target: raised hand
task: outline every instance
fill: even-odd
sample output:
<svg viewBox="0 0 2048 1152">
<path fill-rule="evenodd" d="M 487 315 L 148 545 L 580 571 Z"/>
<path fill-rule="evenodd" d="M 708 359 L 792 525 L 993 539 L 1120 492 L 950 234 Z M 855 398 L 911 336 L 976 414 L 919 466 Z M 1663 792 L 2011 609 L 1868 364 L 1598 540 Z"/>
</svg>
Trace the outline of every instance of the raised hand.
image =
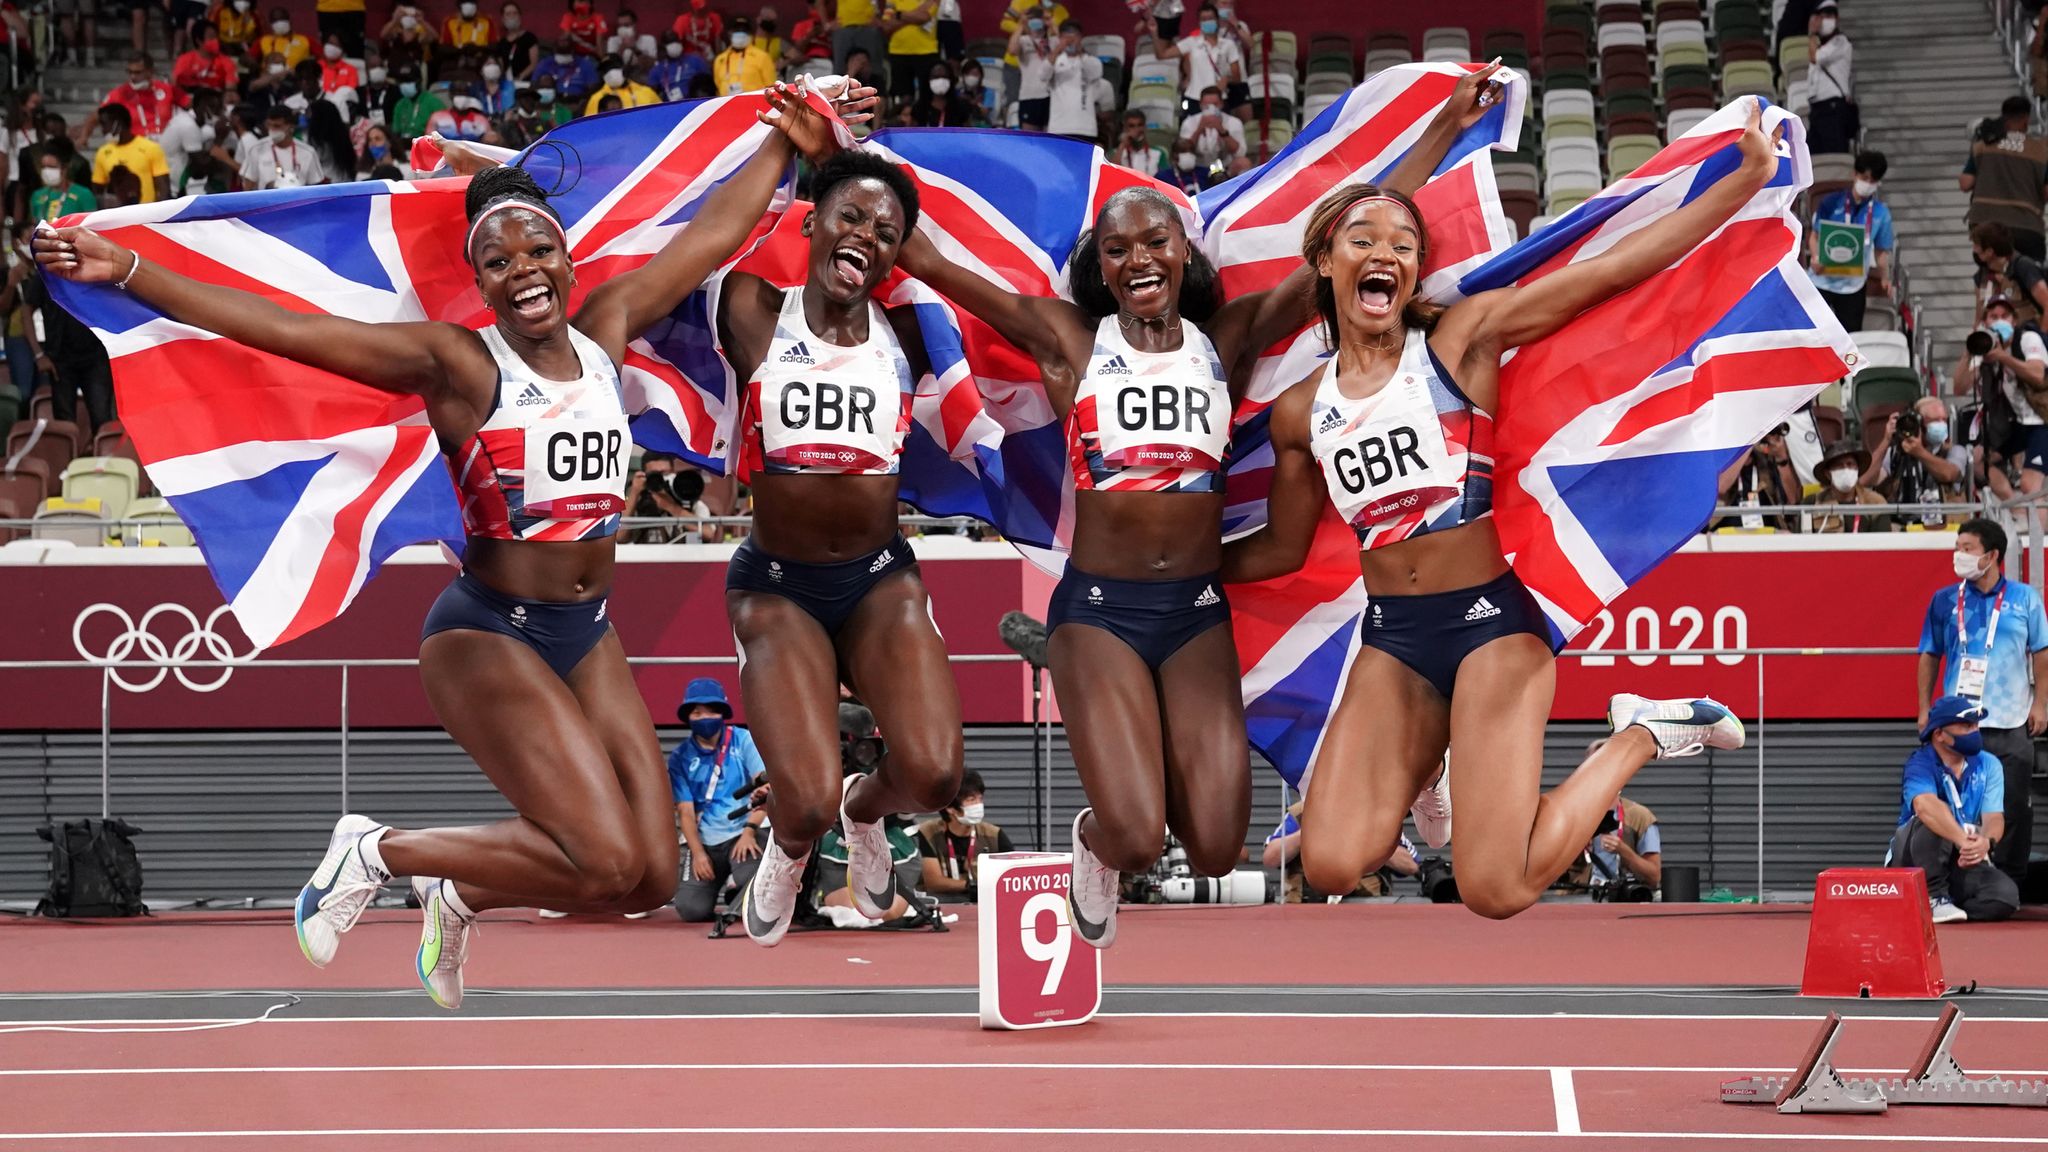
<svg viewBox="0 0 2048 1152">
<path fill-rule="evenodd" d="M 786 84 L 777 84 L 764 92 L 770 108 L 758 114 L 758 119 L 783 133 L 803 156 L 815 164 L 822 163 L 841 150 L 840 143 L 829 122 L 810 106 L 799 91 Z"/>
<path fill-rule="evenodd" d="M 1777 149 L 1782 139 L 1783 131 L 1782 121 L 1767 137 L 1762 128 L 1762 114 L 1763 104 L 1761 98 L 1750 97 L 1751 105 L 1747 124 L 1739 143 L 1743 159 L 1743 171 L 1760 185 L 1767 183 L 1777 170 L 1778 162 Z"/>
<path fill-rule="evenodd" d="M 130 273 L 138 259 L 136 255 L 83 226 L 61 228 L 47 227 L 38 228 L 32 241 L 37 262 L 49 273 L 78 283 L 102 283 L 119 281 Z"/>
<path fill-rule="evenodd" d="M 1494 78 L 1503 68 L 1497 58 L 1476 71 L 1470 72 L 1459 80 L 1450 98 L 1439 115 L 1453 120 L 1460 130 L 1471 127 L 1500 99 L 1500 83 Z"/>
</svg>

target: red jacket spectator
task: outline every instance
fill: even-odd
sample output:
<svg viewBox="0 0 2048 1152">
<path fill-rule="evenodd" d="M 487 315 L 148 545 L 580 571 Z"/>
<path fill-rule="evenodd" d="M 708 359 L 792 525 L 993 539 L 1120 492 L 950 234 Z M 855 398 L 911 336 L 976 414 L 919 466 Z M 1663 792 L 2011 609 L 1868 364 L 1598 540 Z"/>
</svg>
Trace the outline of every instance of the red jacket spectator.
<svg viewBox="0 0 2048 1152">
<path fill-rule="evenodd" d="M 361 77 L 356 67 L 345 58 L 321 61 L 323 93 L 330 94 L 344 87 L 360 91 L 362 85 Z"/>
<path fill-rule="evenodd" d="M 575 0 L 570 9 L 561 16 L 559 27 L 563 35 L 576 41 L 576 49 L 579 54 L 592 55 L 600 53 L 610 32 L 609 24 L 602 15 L 596 12 L 589 0 Z"/>
<path fill-rule="evenodd" d="M 146 87 L 136 88 L 132 82 L 117 86 L 101 103 L 122 105 L 130 112 L 135 134 L 154 138 L 163 132 L 175 108 L 189 105 L 189 98 L 183 90 L 155 77 L 147 77 Z"/>
<path fill-rule="evenodd" d="M 706 0 L 690 0 L 689 10 L 678 16 L 673 25 L 673 30 L 684 43 L 686 52 L 694 53 L 709 61 L 724 49 L 723 21 L 719 13 L 707 10 Z"/>
<path fill-rule="evenodd" d="M 202 88 L 225 90 L 237 87 L 238 70 L 233 60 L 220 51 L 221 43 L 216 37 L 203 42 L 201 47 L 187 52 L 178 57 L 173 69 L 173 83 L 181 89 Z"/>
</svg>

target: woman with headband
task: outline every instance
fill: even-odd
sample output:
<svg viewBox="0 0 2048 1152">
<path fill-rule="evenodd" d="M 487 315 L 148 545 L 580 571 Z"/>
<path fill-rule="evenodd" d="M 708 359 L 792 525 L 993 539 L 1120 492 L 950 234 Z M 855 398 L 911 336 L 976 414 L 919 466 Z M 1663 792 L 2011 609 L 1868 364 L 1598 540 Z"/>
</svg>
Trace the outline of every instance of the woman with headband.
<svg viewBox="0 0 2048 1152">
<path fill-rule="evenodd" d="M 324 967 L 364 908 L 392 876 L 410 876 L 426 916 L 415 972 L 437 1004 L 455 1009 L 462 998 L 462 965 L 474 916 L 487 909 L 532 906 L 563 911 L 639 913 L 667 903 L 679 878 L 673 802 L 654 728 L 606 610 L 631 445 L 618 368 L 630 342 L 664 319 L 742 244 L 760 219 L 794 154 L 787 136 L 775 131 L 682 232 L 642 266 L 591 288 L 572 317 L 569 304 L 577 279 L 561 220 L 534 178 L 520 167 L 490 167 L 473 176 L 466 195 L 468 261 L 492 324 L 477 331 L 451 323 L 364 323 L 326 314 L 294 312 L 248 292 L 199 282 L 153 263 L 84 227 L 44 230 L 35 237 L 36 258 L 49 273 L 79 282 L 111 283 L 179 322 L 388 392 L 421 397 L 460 494 L 466 539 L 463 571 L 428 611 L 419 657 L 422 679 L 436 715 L 519 813 L 495 824 L 402 830 L 356 815 L 343 816 L 294 909 L 299 944 L 309 960 Z"/>
<path fill-rule="evenodd" d="M 1492 413 L 1498 410 L 1500 361 L 1509 350 L 1538 341 L 1681 259 L 1741 210 L 1777 171 L 1776 141 L 1764 135 L 1759 104 L 1740 139 L 1741 168 L 1598 255 L 1567 264 L 1530 285 L 1482 293 L 1439 311 L 1416 296 L 1428 233 L 1413 204 L 1399 193 L 1360 184 L 1337 190 L 1313 212 L 1302 250 L 1334 357 L 1274 403 L 1270 424 L 1274 466 L 1267 527 L 1225 546 L 1223 572 L 1233 582 L 1274 579 L 1302 566 L 1327 498 L 1356 534 L 1369 606 L 1360 623 L 1359 647 L 1311 768 L 1301 820 L 1304 877 L 1319 892 L 1345 892 L 1395 850 L 1408 800 L 1437 772 L 1448 745 L 1456 747 L 1457 864 L 1460 899 L 1480 915 L 1504 919 L 1533 903 L 1584 846 L 1625 782 L 1648 761 L 1743 745 L 1744 729 L 1728 709 L 1711 700 L 1656 701 L 1618 694 L 1608 712 L 1614 735 L 1553 791 L 1540 795 L 1543 741 L 1554 689 L 1554 660 L 1544 616 L 1506 561 L 1491 515 Z"/>
<path fill-rule="evenodd" d="M 1312 274 L 1305 267 L 1275 289 L 1223 303 L 1215 269 L 1191 241 L 1171 200 L 1147 186 L 1111 195 L 1073 249 L 1068 271 L 1073 300 L 1012 293 L 942 256 L 929 238 L 913 233 L 902 244 L 902 266 L 1034 358 L 1055 414 L 1065 422 L 1076 491 L 1073 548 L 1048 610 L 1049 662 L 1078 773 L 1091 803 L 1073 822 L 1072 922 L 1083 939 L 1102 949 L 1115 937 L 1119 872 L 1143 872 L 1158 858 L 1168 829 L 1185 845 L 1191 867 L 1208 876 L 1228 873 L 1239 861 L 1249 817 L 1251 787 L 1238 662 L 1220 565 L 1224 492 L 1222 468 L 1234 411 L 1253 358 L 1312 319 Z M 1492 66 L 1467 74 L 1388 184 L 1419 187 L 1455 141 L 1492 103 Z"/>
</svg>

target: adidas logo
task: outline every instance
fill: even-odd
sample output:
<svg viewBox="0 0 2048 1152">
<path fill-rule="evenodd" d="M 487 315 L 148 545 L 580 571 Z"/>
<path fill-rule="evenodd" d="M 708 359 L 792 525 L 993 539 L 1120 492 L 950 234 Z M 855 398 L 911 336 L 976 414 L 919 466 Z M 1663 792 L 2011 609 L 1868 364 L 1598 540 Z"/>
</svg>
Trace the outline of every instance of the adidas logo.
<svg viewBox="0 0 2048 1152">
<path fill-rule="evenodd" d="M 510 615 L 511 623 L 517 627 L 524 628 L 527 623 L 526 608 L 522 605 L 516 605 Z"/>
<path fill-rule="evenodd" d="M 1336 408 L 1332 407 L 1327 409 L 1316 430 L 1319 434 L 1328 432 L 1342 425 L 1343 417 Z"/>
<path fill-rule="evenodd" d="M 885 548 L 868 569 L 868 574 L 873 575 L 882 571 L 892 562 L 892 556 L 891 551 Z"/>
<path fill-rule="evenodd" d="M 1100 374 L 1131 374 L 1131 370 L 1121 355 L 1115 355 L 1098 370 Z"/>
<path fill-rule="evenodd" d="M 601 601 L 595 617 L 595 622 L 602 622 L 606 617 L 606 613 L 608 605 L 608 600 Z"/>
<path fill-rule="evenodd" d="M 1464 618 L 1468 622 L 1494 617 L 1500 615 L 1502 610 L 1491 604 L 1487 598 L 1482 595 L 1471 607 Z"/>
<path fill-rule="evenodd" d="M 535 383 L 528 382 L 515 401 L 515 406 L 525 407 L 526 406 L 545 405 L 550 402 L 545 393 L 541 391 Z"/>
<path fill-rule="evenodd" d="M 787 350 L 779 358 L 779 362 L 804 365 L 814 365 L 815 361 L 804 343 L 799 341 Z"/>
<path fill-rule="evenodd" d="M 1213 606 L 1220 603 L 1220 598 L 1211 585 L 1205 587 L 1194 603 L 1195 607 Z"/>
</svg>

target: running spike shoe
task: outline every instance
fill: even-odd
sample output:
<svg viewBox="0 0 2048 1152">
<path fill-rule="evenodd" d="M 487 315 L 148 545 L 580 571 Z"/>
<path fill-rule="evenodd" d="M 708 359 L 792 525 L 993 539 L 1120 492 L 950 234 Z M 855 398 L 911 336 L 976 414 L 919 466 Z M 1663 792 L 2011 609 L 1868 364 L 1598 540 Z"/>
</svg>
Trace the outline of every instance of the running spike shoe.
<svg viewBox="0 0 2048 1152">
<path fill-rule="evenodd" d="M 1741 749 L 1745 742 L 1745 728 L 1727 707 L 1709 698 L 1664 700 L 1654 700 L 1626 693 L 1611 697 L 1608 716 L 1612 731 L 1617 734 L 1632 726 L 1640 726 L 1653 736 L 1658 746 L 1658 759 L 1672 759 L 1693 756 L 1708 747 L 1727 750 Z"/>
<path fill-rule="evenodd" d="M 306 958 L 315 965 L 325 967 L 337 952 L 340 935 L 347 933 L 380 889 L 391 878 L 389 873 L 370 865 L 360 850 L 361 837 L 381 826 L 363 815 L 346 814 L 336 823 L 326 854 L 310 880 L 302 887 L 294 907 L 294 921 L 298 942 Z"/>
</svg>

